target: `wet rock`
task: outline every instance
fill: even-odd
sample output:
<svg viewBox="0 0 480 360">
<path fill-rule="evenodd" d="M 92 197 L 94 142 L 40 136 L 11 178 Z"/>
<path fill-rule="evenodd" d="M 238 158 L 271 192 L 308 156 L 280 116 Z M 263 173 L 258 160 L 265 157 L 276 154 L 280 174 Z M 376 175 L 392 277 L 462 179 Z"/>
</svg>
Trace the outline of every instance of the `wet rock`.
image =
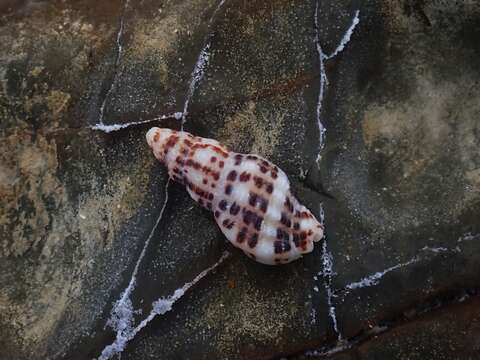
<svg viewBox="0 0 480 360">
<path fill-rule="evenodd" d="M 1 138 L 0 215 L 0 285 L 2 292 L 0 299 L 2 352 L 12 358 L 54 358 L 64 353 L 73 342 L 89 333 L 100 317 L 113 289 L 119 287 L 122 272 L 130 266 L 140 240 L 147 236 L 163 194 L 150 190 L 162 185 L 162 176 L 150 176 L 151 171 L 158 172 L 144 145 L 142 128 L 112 139 L 87 129 L 87 115 L 80 105 L 91 84 L 84 80 L 91 70 L 92 53 L 105 54 L 116 27 L 114 3 L 107 5 L 82 2 L 68 3 L 32 3 L 28 11 L 14 12 L 1 17 L 0 34 L 2 45 L 0 52 L 0 134 Z"/>
<path fill-rule="evenodd" d="M 325 189 L 335 200 L 328 201 L 325 208 L 329 242 L 333 253 L 336 273 L 334 284 L 341 295 L 336 300 L 341 331 L 348 337 L 357 334 L 360 330 L 394 316 L 399 310 L 449 289 L 478 285 L 478 276 L 473 270 L 479 255 L 478 239 L 479 189 L 474 179 L 480 160 L 473 148 L 479 145 L 477 116 L 480 109 L 473 90 L 479 78 L 478 67 L 474 67 L 476 49 L 464 35 L 480 14 L 478 4 L 455 6 L 445 2 L 428 2 L 405 7 L 400 2 L 387 2 L 378 7 L 373 3 L 365 8 L 363 21 L 356 33 L 356 39 L 343 54 L 330 78 L 332 84 L 326 106 L 327 141 L 321 165 L 321 180 Z M 380 276 L 377 282 L 364 284 L 349 290 L 350 285 Z M 382 29 L 380 36 L 370 37 L 374 29 Z M 466 236 L 471 242 L 462 241 Z"/>
<path fill-rule="evenodd" d="M 480 189 L 478 145 L 478 44 L 475 40 L 480 8 L 475 2 L 457 3 L 442 1 L 366 1 L 360 7 L 360 21 L 349 44 L 334 58 L 325 60 L 328 83 L 320 118 L 328 134 L 317 166 L 320 145 L 317 118 L 320 66 L 315 42 L 315 1 L 134 1 L 96 2 L 86 1 L 0 3 L 0 75 L 0 205 L 0 288 L 0 345 L 18 358 L 94 358 L 115 339 L 110 313 L 122 296 L 132 317 L 117 312 L 136 326 L 152 312 L 152 302 L 169 296 L 218 260 L 226 248 L 232 256 L 178 300 L 167 314 L 153 318 L 127 345 L 121 357 L 132 359 L 157 358 L 218 358 L 243 359 L 279 357 L 318 347 L 334 346 L 339 338 L 348 339 L 398 317 L 404 311 L 441 294 L 478 286 Z M 154 160 L 143 138 L 148 125 L 135 126 L 105 135 L 88 127 L 100 122 L 107 125 L 141 121 L 186 109 L 184 129 L 199 135 L 218 139 L 237 151 L 254 152 L 269 158 L 287 172 L 297 197 L 319 217 L 324 204 L 328 246 L 318 245 L 313 253 L 289 265 L 271 268 L 255 263 L 225 242 L 209 213 L 196 206 L 181 186 L 167 182 L 164 168 Z M 357 3 L 346 1 L 321 1 L 318 14 L 319 36 L 325 54 L 332 54 L 352 22 Z M 180 120 L 170 116 L 154 124 L 179 129 Z M 333 261 L 333 274 L 324 266 Z"/>
<path fill-rule="evenodd" d="M 479 300 L 475 299 L 466 303 L 452 305 L 432 312 L 410 322 L 398 326 L 363 343 L 355 351 L 343 353 L 331 358 L 335 360 L 366 359 L 376 359 L 381 358 L 398 359 L 473 359 L 477 357 L 480 347 L 477 340 L 480 333 Z"/>
</svg>

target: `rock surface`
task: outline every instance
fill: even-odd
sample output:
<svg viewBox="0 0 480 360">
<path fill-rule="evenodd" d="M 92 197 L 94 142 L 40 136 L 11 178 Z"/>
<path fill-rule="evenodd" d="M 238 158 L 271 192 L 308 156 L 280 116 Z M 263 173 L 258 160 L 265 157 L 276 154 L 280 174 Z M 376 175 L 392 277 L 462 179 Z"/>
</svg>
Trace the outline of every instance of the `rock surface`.
<svg viewBox="0 0 480 360">
<path fill-rule="evenodd" d="M 332 54 L 350 27 L 356 10 L 360 10 L 360 21 L 342 52 L 323 61 L 328 79 L 319 118 L 327 130 L 319 164 L 318 98 L 322 72 L 315 41 L 315 1 L 184 0 L 180 1 L 0 1 L 0 289 L 0 348 L 11 359 L 61 358 L 78 359 L 98 357 L 117 335 L 107 324 L 114 308 L 134 327 L 150 314 L 152 301 L 169 296 L 214 263 L 226 249 L 233 254 L 180 298 L 165 315 L 156 317 L 128 342 L 121 358 L 262 359 L 293 355 L 346 343 L 375 327 L 393 323 L 410 310 L 441 297 L 480 286 L 480 153 L 479 48 L 480 1 L 319 1 L 317 24 L 323 53 Z M 123 125 L 168 115 L 152 124 L 179 129 L 182 123 L 171 114 L 185 111 L 185 130 L 222 141 L 238 152 L 254 152 L 270 159 L 288 173 L 298 199 L 320 217 L 322 203 L 325 214 L 326 249 L 319 245 L 311 255 L 283 267 L 269 267 L 255 263 L 228 245 L 209 214 L 194 204 L 181 186 L 167 182 L 165 170 L 153 158 L 143 137 L 150 124 L 136 124 L 110 134 L 90 129 L 94 124 Z M 394 354 L 407 358 L 413 340 L 433 359 L 426 336 L 412 340 L 409 329 L 440 337 L 448 335 L 463 359 L 475 353 L 477 344 L 462 340 L 467 315 L 478 308 L 477 300 L 459 310 L 453 306 L 412 321 L 358 347 L 365 359 Z M 429 331 L 430 325 L 455 322 L 457 331 Z M 124 308 L 115 307 L 123 292 Z"/>
<path fill-rule="evenodd" d="M 476 359 L 480 350 L 480 344 L 478 340 L 480 333 L 480 316 L 479 307 L 480 303 L 478 299 L 462 304 L 456 304 L 424 315 L 413 321 L 405 323 L 360 345 L 357 349 L 333 356 L 331 360 L 401 359 L 415 360 L 420 359 L 437 359 L 441 360 L 456 359 Z"/>
</svg>

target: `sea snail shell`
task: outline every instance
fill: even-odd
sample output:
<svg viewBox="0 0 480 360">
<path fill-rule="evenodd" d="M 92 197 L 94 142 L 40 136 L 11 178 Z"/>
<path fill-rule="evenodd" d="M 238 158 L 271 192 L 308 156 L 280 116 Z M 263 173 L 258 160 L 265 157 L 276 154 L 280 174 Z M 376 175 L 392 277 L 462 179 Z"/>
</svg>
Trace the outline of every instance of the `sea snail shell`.
<svg viewBox="0 0 480 360">
<path fill-rule="evenodd" d="M 314 243 L 323 238 L 323 227 L 306 207 L 300 204 L 291 193 L 289 180 L 284 172 L 272 163 L 256 155 L 244 154 L 232 152 L 215 140 L 193 136 L 186 132 L 153 127 L 146 134 L 147 143 L 152 149 L 156 158 L 167 166 L 170 178 L 185 185 L 190 196 L 203 207 L 213 212 L 216 221 L 223 233 L 234 246 L 243 250 L 245 254 L 259 262 L 271 265 L 288 263 L 313 250 Z"/>
</svg>

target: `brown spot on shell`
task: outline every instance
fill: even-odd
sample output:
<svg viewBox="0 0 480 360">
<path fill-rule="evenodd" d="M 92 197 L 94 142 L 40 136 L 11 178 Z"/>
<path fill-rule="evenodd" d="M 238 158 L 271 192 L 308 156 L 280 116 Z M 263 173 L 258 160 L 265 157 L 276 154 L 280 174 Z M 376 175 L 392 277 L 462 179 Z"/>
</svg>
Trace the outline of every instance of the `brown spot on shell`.
<svg viewBox="0 0 480 360">
<path fill-rule="evenodd" d="M 211 147 L 213 151 L 225 158 L 227 158 L 229 157 L 228 153 L 221 149 L 220 147 L 212 145 L 207 145 Z"/>
<path fill-rule="evenodd" d="M 289 234 L 283 230 L 279 228 L 277 228 L 277 234 L 276 236 L 278 240 L 284 240 L 288 241 L 289 239 Z"/>
<path fill-rule="evenodd" d="M 226 200 L 221 200 L 218 205 L 219 209 L 222 209 L 220 210 L 224 211 L 228 208 L 227 207 L 228 204 Z"/>
<path fill-rule="evenodd" d="M 291 245 L 286 241 L 278 241 L 278 240 L 274 242 L 274 252 L 277 254 L 279 254 L 290 251 L 291 249 Z"/>
<path fill-rule="evenodd" d="M 268 183 L 266 189 L 266 191 L 270 194 L 272 193 L 274 188 L 272 183 Z"/>
<path fill-rule="evenodd" d="M 238 214 L 240 210 L 240 206 L 235 202 L 231 205 L 230 210 L 230 214 L 235 215 L 237 215 Z"/>
<path fill-rule="evenodd" d="M 255 233 L 248 239 L 248 244 L 250 248 L 254 248 L 257 245 L 258 241 L 258 235 L 259 234 Z"/>
<path fill-rule="evenodd" d="M 248 182 L 250 180 L 251 174 L 244 171 L 244 172 L 241 173 L 239 179 L 242 182 Z"/>
<path fill-rule="evenodd" d="M 302 249 L 302 250 L 306 251 L 307 242 L 306 240 L 302 240 L 300 244 L 300 245 Z"/>
<path fill-rule="evenodd" d="M 235 181 L 237 177 L 237 172 L 235 170 L 231 170 L 228 175 L 227 178 L 227 180 L 231 181 Z"/>
<path fill-rule="evenodd" d="M 254 221 L 255 214 L 252 211 L 244 209 L 243 214 L 243 220 L 246 225 L 248 225 Z"/>
<path fill-rule="evenodd" d="M 175 135 L 171 135 L 165 146 L 167 149 L 173 147 L 178 142 L 179 138 L 179 137 Z"/>
<path fill-rule="evenodd" d="M 241 164 L 243 157 L 241 154 L 236 154 L 234 157 L 235 160 L 234 165 L 238 166 L 239 165 Z"/>
<path fill-rule="evenodd" d="M 293 233 L 293 241 L 296 247 L 299 247 L 300 245 L 300 238 L 298 234 L 297 233 Z"/>
<path fill-rule="evenodd" d="M 289 228 L 291 227 L 291 222 L 287 215 L 283 212 L 282 211 L 281 218 L 280 222 L 284 225 Z"/>
<path fill-rule="evenodd" d="M 230 219 L 226 219 L 222 221 L 223 226 L 224 226 L 228 229 L 232 229 L 234 225 L 234 221 L 233 221 Z"/>
<path fill-rule="evenodd" d="M 260 209 L 264 214 L 267 211 L 268 207 L 268 200 L 262 197 L 259 197 L 258 201 L 260 205 Z"/>
<path fill-rule="evenodd" d="M 253 207 L 255 207 L 257 202 L 257 196 L 259 196 L 255 193 L 251 192 L 249 194 L 249 204 Z"/>
<path fill-rule="evenodd" d="M 247 228 L 246 227 L 242 227 L 242 229 L 238 232 L 237 237 L 237 242 L 241 243 L 245 240 L 247 232 Z"/>
<path fill-rule="evenodd" d="M 293 213 L 294 209 L 293 204 L 291 202 L 289 197 L 287 196 L 284 204 L 286 208 L 287 208 L 289 212 Z"/>
<path fill-rule="evenodd" d="M 254 177 L 254 182 L 256 187 L 260 189 L 261 189 L 264 183 L 264 180 L 262 178 L 255 176 Z"/>
<path fill-rule="evenodd" d="M 262 223 L 263 223 L 264 218 L 260 216 L 256 215 L 255 214 L 256 218 L 254 224 L 255 229 L 258 231 L 260 231 Z"/>
</svg>

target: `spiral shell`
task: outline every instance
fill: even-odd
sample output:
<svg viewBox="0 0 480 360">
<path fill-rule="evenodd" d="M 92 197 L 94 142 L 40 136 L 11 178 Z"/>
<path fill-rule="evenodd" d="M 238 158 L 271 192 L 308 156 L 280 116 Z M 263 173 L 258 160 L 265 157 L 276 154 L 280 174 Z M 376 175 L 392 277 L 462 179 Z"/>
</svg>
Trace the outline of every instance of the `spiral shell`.
<svg viewBox="0 0 480 360">
<path fill-rule="evenodd" d="M 313 242 L 319 241 L 323 236 L 323 227 L 306 207 L 300 204 L 291 193 L 289 180 L 283 171 L 267 160 L 256 155 L 231 152 L 216 140 L 198 137 L 186 132 L 154 127 L 150 129 L 146 135 L 147 143 L 152 149 L 156 158 L 167 166 L 170 178 L 184 185 L 192 198 L 203 207 L 213 212 L 216 221 L 223 233 L 234 246 L 243 250 L 245 254 L 259 262 L 271 265 L 288 263 L 313 250 Z"/>
</svg>

